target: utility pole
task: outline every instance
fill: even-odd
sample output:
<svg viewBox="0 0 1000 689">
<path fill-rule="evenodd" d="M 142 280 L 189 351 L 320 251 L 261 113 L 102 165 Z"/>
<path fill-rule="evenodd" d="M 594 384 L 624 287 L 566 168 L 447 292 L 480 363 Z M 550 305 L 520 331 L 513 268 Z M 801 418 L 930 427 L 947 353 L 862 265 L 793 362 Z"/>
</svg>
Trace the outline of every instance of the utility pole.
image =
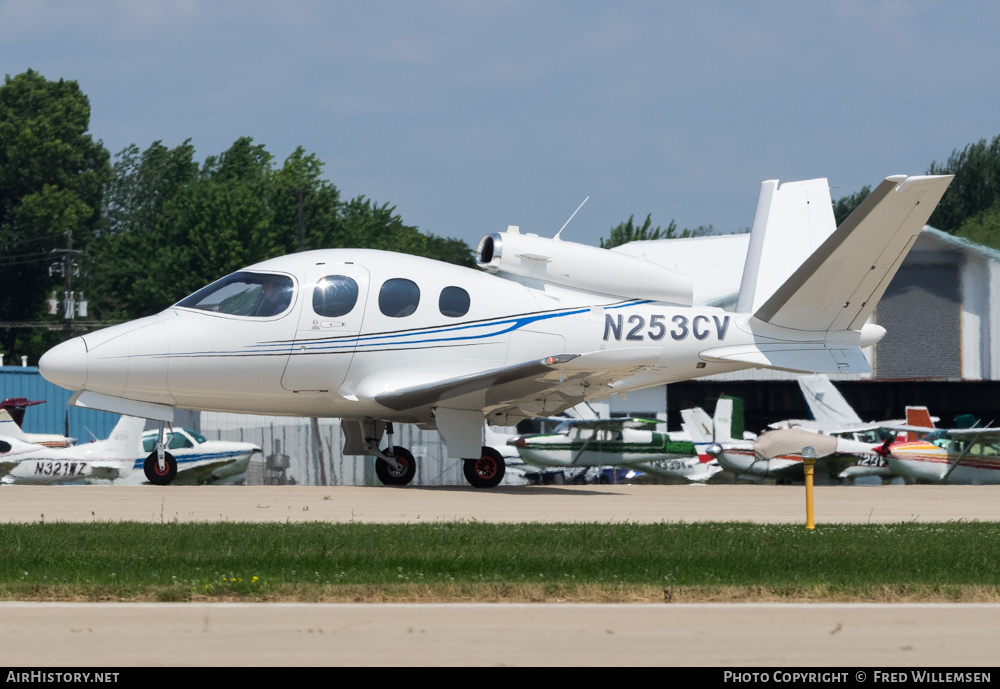
<svg viewBox="0 0 1000 689">
<path fill-rule="evenodd" d="M 72 258 L 73 253 L 72 248 L 72 230 L 68 230 L 66 234 L 67 238 L 67 245 L 64 260 L 65 288 L 65 299 L 64 303 L 65 317 L 65 339 L 68 340 L 72 337 L 72 330 L 73 318 L 75 314 L 75 305 L 73 297 L 72 284 L 73 263 Z"/>
</svg>

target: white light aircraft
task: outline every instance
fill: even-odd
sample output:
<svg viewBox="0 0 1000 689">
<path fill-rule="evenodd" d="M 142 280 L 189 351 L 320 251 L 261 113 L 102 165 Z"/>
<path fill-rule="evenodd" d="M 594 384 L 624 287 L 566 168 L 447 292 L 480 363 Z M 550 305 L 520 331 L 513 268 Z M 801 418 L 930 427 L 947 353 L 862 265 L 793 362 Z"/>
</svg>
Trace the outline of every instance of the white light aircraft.
<svg viewBox="0 0 1000 689">
<path fill-rule="evenodd" d="M 918 408 L 914 414 L 908 406 L 908 424 L 891 427 L 892 431 L 907 432 L 907 439 L 883 445 L 883 453 L 892 471 L 908 480 L 940 484 L 970 484 L 975 485 L 1000 484 L 1000 429 L 994 426 L 948 429 L 926 429 L 927 419 L 921 416 Z"/>
<path fill-rule="evenodd" d="M 76 443 L 75 439 L 56 434 L 29 433 L 22 430 L 6 409 L 0 409 L 0 437 L 10 437 L 28 443 L 43 445 L 55 448 L 64 448 Z"/>
<path fill-rule="evenodd" d="M 483 423 L 510 427 L 525 418 L 551 415 L 584 401 L 690 378 L 753 367 L 765 367 L 804 372 L 870 372 L 861 348 L 880 340 L 885 330 L 866 321 L 950 182 L 951 176 L 887 177 L 838 229 L 835 225 L 827 180 L 762 184 L 736 311 L 694 305 L 691 278 L 636 256 L 518 232 L 517 228 L 485 236 L 476 250 L 482 272 L 412 256 L 371 250 L 335 249 L 304 252 L 264 261 L 218 280 L 158 314 L 72 339 L 48 351 L 38 364 L 45 379 L 76 392 L 71 403 L 168 422 L 175 409 L 343 418 L 344 454 L 376 456 L 376 472 L 384 484 L 409 484 L 416 469 L 411 452 L 393 443 L 395 422 L 439 430 L 452 457 L 465 458 L 465 476 L 474 487 L 493 487 L 503 478 L 504 457 L 483 443 Z M 161 443 L 148 461 L 167 473 L 169 461 Z"/>
<path fill-rule="evenodd" d="M 65 483 L 111 483 L 127 485 L 140 485 L 146 481 L 144 469 L 148 454 L 157 442 L 158 431 L 142 432 L 147 420 L 123 416 L 116 425 L 108 439 L 64 448 L 54 448 L 28 442 L 20 438 L 0 436 L 0 482 L 42 484 Z M 165 443 L 172 462 L 167 465 L 177 467 L 176 475 L 159 483 L 174 483 L 179 485 L 226 484 L 238 482 L 243 479 L 252 454 L 262 450 L 251 443 L 207 440 L 199 434 L 188 429 L 175 429 L 166 432 Z"/>
<path fill-rule="evenodd" d="M 0 437 L 0 483 L 46 484 L 88 482 L 95 480 L 112 481 L 131 473 L 138 457 L 143 454 L 141 435 L 146 419 L 123 416 L 118 422 L 107 439 L 65 448 L 52 448 L 9 437 Z"/>
<path fill-rule="evenodd" d="M 184 428 L 175 428 L 165 433 L 164 441 L 167 452 L 174 458 L 177 468 L 177 475 L 170 483 L 178 485 L 214 485 L 235 484 L 244 481 L 246 471 L 253 454 L 262 452 L 261 448 L 252 443 L 233 441 L 209 440 L 195 430 Z M 123 480 L 127 483 L 134 483 L 145 478 L 144 465 L 149 453 L 154 450 L 158 439 L 158 430 L 151 430 L 142 434 L 143 454 L 136 462 L 136 469 L 129 478 Z"/>
</svg>

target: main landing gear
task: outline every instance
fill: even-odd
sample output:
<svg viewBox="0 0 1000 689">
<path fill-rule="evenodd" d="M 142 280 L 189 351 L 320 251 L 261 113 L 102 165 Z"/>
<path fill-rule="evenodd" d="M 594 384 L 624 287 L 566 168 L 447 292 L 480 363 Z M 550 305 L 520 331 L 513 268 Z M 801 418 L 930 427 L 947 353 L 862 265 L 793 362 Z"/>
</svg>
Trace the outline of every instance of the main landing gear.
<svg viewBox="0 0 1000 689">
<path fill-rule="evenodd" d="M 492 448 L 483 445 L 480 458 L 474 459 L 465 459 L 463 468 L 466 480 L 475 488 L 491 488 L 497 486 L 502 480 L 505 473 L 505 460 L 499 452 Z"/>
<path fill-rule="evenodd" d="M 393 426 L 391 422 L 385 422 L 384 430 L 387 440 L 386 448 L 380 450 L 378 446 L 382 433 L 380 426 L 383 422 L 376 422 L 372 419 L 364 419 L 361 423 L 364 436 L 364 453 L 375 457 L 375 469 L 377 477 L 384 485 L 401 486 L 410 484 L 416 474 L 416 460 L 410 451 L 393 443 Z M 483 445 L 479 458 L 462 459 L 464 475 L 469 484 L 477 488 L 491 488 L 497 486 L 503 479 L 505 472 L 505 461 L 502 455 L 495 449 Z"/>
</svg>

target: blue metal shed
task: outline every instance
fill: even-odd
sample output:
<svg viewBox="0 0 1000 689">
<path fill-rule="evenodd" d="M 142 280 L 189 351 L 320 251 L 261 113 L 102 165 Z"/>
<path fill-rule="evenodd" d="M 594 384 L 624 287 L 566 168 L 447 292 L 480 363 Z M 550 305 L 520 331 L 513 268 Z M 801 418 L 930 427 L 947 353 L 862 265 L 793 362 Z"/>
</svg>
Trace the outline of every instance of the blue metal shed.
<svg viewBox="0 0 1000 689">
<path fill-rule="evenodd" d="M 69 406 L 68 401 L 73 393 L 46 381 L 40 374 L 37 367 L 2 366 L 0 370 L 0 399 L 23 397 L 33 400 L 46 400 L 45 404 L 31 406 L 25 412 L 23 426 L 24 432 L 66 434 L 77 439 L 81 443 L 88 442 L 94 438 L 103 439 L 107 437 L 121 416 L 106 412 Z"/>
</svg>

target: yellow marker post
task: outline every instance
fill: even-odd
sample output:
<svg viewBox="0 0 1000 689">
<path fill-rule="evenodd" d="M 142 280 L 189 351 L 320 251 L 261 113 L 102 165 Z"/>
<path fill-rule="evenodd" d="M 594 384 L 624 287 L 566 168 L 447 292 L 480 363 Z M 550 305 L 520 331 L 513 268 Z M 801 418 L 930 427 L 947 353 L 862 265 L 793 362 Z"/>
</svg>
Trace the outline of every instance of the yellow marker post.
<svg viewBox="0 0 1000 689">
<path fill-rule="evenodd" d="M 806 528 L 813 531 L 815 527 L 814 518 L 813 487 L 814 467 L 816 458 L 813 446 L 805 446 L 802 451 L 802 457 L 804 466 L 806 497 Z"/>
</svg>

